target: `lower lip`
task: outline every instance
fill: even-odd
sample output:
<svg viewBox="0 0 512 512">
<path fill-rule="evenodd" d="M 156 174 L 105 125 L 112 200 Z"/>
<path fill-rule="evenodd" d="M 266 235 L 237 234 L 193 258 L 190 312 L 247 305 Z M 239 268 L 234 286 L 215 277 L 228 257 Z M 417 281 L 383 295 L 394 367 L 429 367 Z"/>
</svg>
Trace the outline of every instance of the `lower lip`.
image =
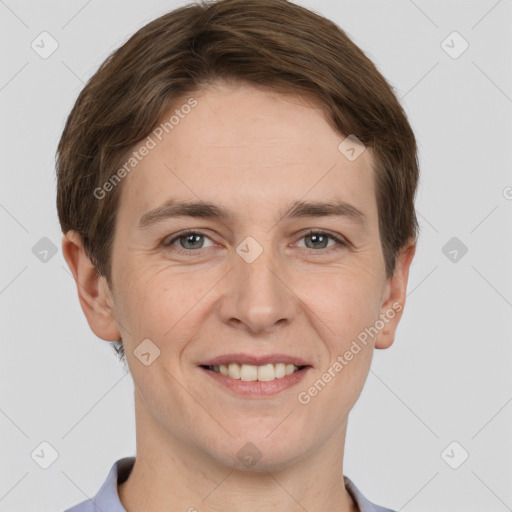
<svg viewBox="0 0 512 512">
<path fill-rule="evenodd" d="M 250 397 L 255 397 L 272 396 L 293 386 L 302 381 L 306 374 L 312 368 L 308 366 L 289 375 L 269 381 L 243 381 L 239 379 L 233 379 L 220 373 L 202 367 L 198 367 L 215 381 L 239 395 Z"/>
</svg>

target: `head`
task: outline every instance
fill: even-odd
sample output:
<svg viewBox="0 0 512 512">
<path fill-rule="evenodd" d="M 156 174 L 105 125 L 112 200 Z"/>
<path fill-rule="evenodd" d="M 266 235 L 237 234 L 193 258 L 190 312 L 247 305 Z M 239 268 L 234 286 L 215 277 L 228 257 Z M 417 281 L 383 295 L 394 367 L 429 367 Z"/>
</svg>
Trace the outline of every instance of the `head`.
<svg viewBox="0 0 512 512">
<path fill-rule="evenodd" d="M 390 347 L 405 304 L 405 291 L 418 230 L 414 206 L 418 174 L 415 136 L 391 87 L 366 56 L 337 25 L 311 11 L 284 0 L 227 0 L 178 8 L 143 27 L 104 62 L 79 95 L 62 134 L 57 153 L 57 209 L 63 233 L 63 251 L 75 278 L 82 307 L 93 332 L 116 348 L 128 362 L 141 401 L 159 425 L 222 455 L 226 450 L 214 427 L 192 434 L 189 429 L 192 421 L 212 421 L 183 388 L 216 410 L 232 406 L 240 416 L 226 418 L 224 427 L 234 435 L 263 433 L 261 410 L 252 402 L 214 393 L 202 387 L 202 363 L 221 354 L 237 352 L 295 354 L 311 365 L 309 388 L 339 357 L 347 352 L 365 329 L 375 328 L 346 366 L 308 406 L 295 400 L 299 413 L 281 432 L 292 447 L 304 425 L 316 425 L 310 439 L 300 442 L 308 449 L 329 436 L 355 403 L 366 378 L 374 348 Z M 263 422 L 269 431 L 290 396 L 289 390 L 268 405 Z M 354 134 L 365 149 L 355 160 L 348 159 L 341 144 Z M 136 351 L 147 338 L 158 355 L 149 366 L 142 364 Z M 330 215 L 326 205 L 343 204 L 342 214 Z M 332 423 L 324 419 L 336 401 Z"/>
</svg>

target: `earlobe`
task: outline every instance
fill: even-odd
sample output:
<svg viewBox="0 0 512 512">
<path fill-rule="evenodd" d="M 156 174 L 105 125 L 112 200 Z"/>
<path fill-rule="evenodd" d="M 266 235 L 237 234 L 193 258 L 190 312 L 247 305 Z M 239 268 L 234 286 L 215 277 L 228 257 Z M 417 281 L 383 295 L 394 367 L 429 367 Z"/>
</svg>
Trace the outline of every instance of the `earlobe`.
<svg viewBox="0 0 512 512">
<path fill-rule="evenodd" d="M 114 304 L 111 293 L 105 278 L 100 275 L 85 253 L 81 237 L 76 231 L 68 231 L 62 238 L 62 252 L 75 280 L 80 304 L 92 331 L 100 338 L 107 341 L 114 341 L 120 338 L 120 334 L 115 317 Z"/>
<path fill-rule="evenodd" d="M 406 293 L 410 266 L 416 250 L 416 241 L 410 240 L 401 250 L 396 260 L 395 271 L 392 277 L 387 280 L 386 290 L 380 312 L 379 319 L 379 325 L 382 326 L 377 335 L 376 339 L 375 348 L 382 349 L 389 348 L 394 341 L 396 330 L 405 306 Z"/>
</svg>

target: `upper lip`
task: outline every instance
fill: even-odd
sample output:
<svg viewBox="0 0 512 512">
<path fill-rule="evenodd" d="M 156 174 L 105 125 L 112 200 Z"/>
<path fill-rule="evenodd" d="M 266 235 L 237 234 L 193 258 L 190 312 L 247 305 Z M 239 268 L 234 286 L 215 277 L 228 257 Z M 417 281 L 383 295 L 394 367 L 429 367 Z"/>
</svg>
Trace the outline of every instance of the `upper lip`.
<svg viewBox="0 0 512 512">
<path fill-rule="evenodd" d="M 231 354 L 227 354 L 215 357 L 199 364 L 199 366 L 209 366 L 226 365 L 230 363 L 246 364 L 260 366 L 267 364 L 276 364 L 278 363 L 293 364 L 297 366 L 310 366 L 308 362 L 299 357 L 282 354 L 255 355 L 243 353 L 233 353 Z"/>
</svg>

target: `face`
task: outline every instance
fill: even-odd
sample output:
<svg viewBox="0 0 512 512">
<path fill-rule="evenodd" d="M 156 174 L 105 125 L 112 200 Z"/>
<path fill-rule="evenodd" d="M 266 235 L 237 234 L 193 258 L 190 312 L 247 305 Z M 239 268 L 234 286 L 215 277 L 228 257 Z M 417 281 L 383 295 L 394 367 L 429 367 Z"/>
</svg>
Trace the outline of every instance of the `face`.
<svg viewBox="0 0 512 512">
<path fill-rule="evenodd" d="M 403 303 L 410 259 L 398 260 L 395 277 L 387 280 L 379 234 L 371 151 L 369 147 L 353 162 L 337 149 L 344 137 L 333 131 L 320 109 L 300 98 L 262 91 L 251 87 L 215 84 L 194 94 L 196 106 L 179 110 L 189 99 L 172 107 L 181 111 L 180 121 L 150 150 L 123 181 L 112 254 L 112 295 L 108 303 L 116 320 L 98 319 L 100 313 L 89 313 L 89 325 L 102 338 L 115 340 L 121 334 L 135 387 L 138 429 L 189 447 L 206 458 L 234 467 L 251 442 L 266 468 L 276 468 L 317 452 L 331 441 L 334 447 L 343 436 L 348 413 L 361 392 L 375 347 L 384 348 L 391 343 Z M 201 366 L 227 354 L 233 364 L 251 356 L 276 363 L 287 358 L 307 367 L 288 376 L 262 382 L 241 382 Z M 177 203 L 208 202 L 211 208 L 189 209 L 187 215 L 167 216 L 161 206 L 172 200 L 175 214 Z M 297 207 L 296 202 L 338 204 L 338 210 Z M 379 321 L 380 334 L 376 337 L 360 335 Z"/>
</svg>

